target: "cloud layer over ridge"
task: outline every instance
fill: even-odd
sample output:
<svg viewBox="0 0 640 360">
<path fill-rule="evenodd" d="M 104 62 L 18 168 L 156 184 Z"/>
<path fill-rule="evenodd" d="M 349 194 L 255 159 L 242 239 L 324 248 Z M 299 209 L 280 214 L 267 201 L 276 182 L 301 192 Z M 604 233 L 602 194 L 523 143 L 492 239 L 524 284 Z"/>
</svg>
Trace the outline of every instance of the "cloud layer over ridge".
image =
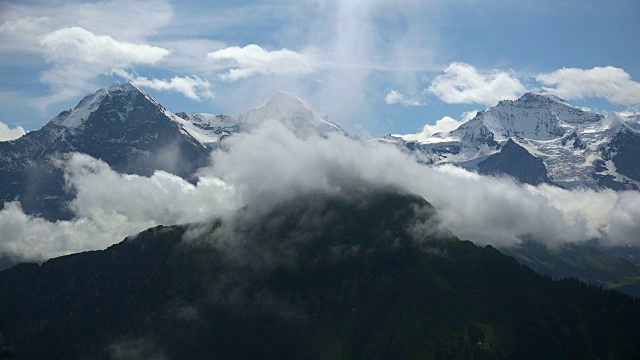
<svg viewBox="0 0 640 360">
<path fill-rule="evenodd" d="M 21 259 L 40 260 L 69 253 L 104 248 L 142 230 L 160 224 L 167 225 L 205 221 L 248 204 L 254 207 L 267 209 L 276 204 L 310 193 L 340 194 L 354 188 L 371 185 L 396 188 L 422 196 L 437 208 L 442 227 L 450 229 L 458 237 L 471 240 L 482 245 L 513 246 L 527 237 L 551 247 L 598 238 L 609 245 L 640 244 L 636 235 L 640 228 L 640 193 L 584 190 L 566 190 L 546 185 L 536 187 L 514 183 L 511 179 L 486 177 L 451 166 L 431 167 L 419 164 L 413 157 L 388 144 L 355 140 L 341 136 L 297 138 L 280 124 L 271 122 L 248 134 L 237 135 L 227 139 L 227 151 L 214 152 L 213 165 L 200 170 L 200 181 L 193 185 L 174 175 L 160 171 L 149 177 L 118 174 L 102 162 L 85 155 L 77 154 L 62 162 L 68 184 L 78 192 L 71 205 L 76 215 L 75 220 L 51 222 L 24 214 L 18 203 L 9 203 L 0 213 L 0 251 Z"/>
</svg>

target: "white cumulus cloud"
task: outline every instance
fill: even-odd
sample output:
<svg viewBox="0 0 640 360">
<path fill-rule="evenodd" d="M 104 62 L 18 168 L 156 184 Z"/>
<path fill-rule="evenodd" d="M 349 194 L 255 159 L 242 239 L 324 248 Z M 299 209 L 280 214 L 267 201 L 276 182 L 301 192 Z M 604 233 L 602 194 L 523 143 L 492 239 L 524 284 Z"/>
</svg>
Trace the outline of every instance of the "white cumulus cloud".
<svg viewBox="0 0 640 360">
<path fill-rule="evenodd" d="M 259 74 L 294 74 L 303 75 L 315 72 L 316 66 L 314 59 L 307 55 L 286 49 L 271 51 L 266 50 L 256 44 L 252 44 L 244 47 L 235 46 L 211 52 L 206 57 L 215 64 L 225 69 L 229 69 L 228 72 L 219 75 L 222 80 L 231 82 L 250 77 Z"/>
<path fill-rule="evenodd" d="M 407 99 L 405 95 L 395 90 L 389 90 L 385 97 L 385 102 L 390 105 L 399 104 L 405 106 L 421 106 L 425 104 L 417 100 Z"/>
<path fill-rule="evenodd" d="M 79 27 L 70 27 L 58 30 L 44 36 L 40 42 L 46 49 L 47 60 L 59 63 L 79 62 L 89 64 L 95 64 L 114 67 L 124 67 L 134 64 L 154 64 L 169 54 L 169 50 L 145 44 L 137 44 L 118 41 L 107 35 L 98 35 Z"/>
<path fill-rule="evenodd" d="M 526 91 L 525 87 L 515 75 L 511 72 L 495 70 L 484 72 L 480 72 L 474 67 L 468 64 L 459 62 L 453 62 L 444 70 L 444 74 L 437 75 L 433 80 L 427 90 L 445 102 L 454 104 L 469 103 L 485 104 L 491 106 L 495 105 L 501 100 L 513 100 Z"/>
<path fill-rule="evenodd" d="M 22 126 L 18 126 L 14 128 L 11 128 L 6 124 L 0 121 L 0 141 L 7 141 L 16 139 L 26 134 L 25 130 Z"/>
<path fill-rule="evenodd" d="M 591 69 L 569 68 L 560 69 L 550 73 L 541 74 L 536 77 L 536 80 L 546 86 L 542 88 L 564 99 L 579 99 L 592 97 L 603 98 L 612 103 L 624 105 L 633 105 L 640 104 L 640 82 L 633 81 L 628 73 L 622 69 L 611 66 L 605 67 L 595 67 Z"/>
<path fill-rule="evenodd" d="M 126 68 L 138 64 L 154 64 L 166 57 L 171 51 L 163 48 L 149 45 L 118 41 L 107 35 L 97 35 L 85 29 L 78 27 L 71 27 L 58 30 L 41 37 L 40 43 L 45 49 L 46 60 L 54 64 L 52 68 L 42 73 L 41 80 L 52 87 L 53 93 L 39 101 L 42 107 L 80 95 L 92 87 L 90 82 L 98 76 L 116 69 Z"/>
<path fill-rule="evenodd" d="M 220 180 L 212 176 L 202 179 L 194 185 L 173 174 L 158 171 L 149 177 L 119 174 L 110 168 L 106 163 L 83 154 L 75 154 L 62 163 L 67 184 L 78 192 L 70 206 L 77 216 L 72 220 L 52 222 L 25 214 L 17 202 L 6 203 L 0 214 L 0 254 L 4 253 L 22 260 L 41 260 L 72 253 L 105 248 L 120 241 L 125 237 L 160 224 L 174 224 L 205 220 L 229 210 L 230 207 L 237 207 L 233 190 Z"/>
<path fill-rule="evenodd" d="M 151 0 L 143 2 L 134 2 L 123 0 L 108 0 L 93 2 L 78 0 L 62 1 L 6 2 L 0 3 L 0 46 L 0 51 L 5 50 L 41 53 L 42 49 L 38 41 L 41 37 L 58 29 L 73 26 L 78 26 L 94 33 L 107 33 L 116 38 L 127 41 L 138 42 L 147 37 L 156 34 L 170 22 L 173 16 L 173 10 L 169 2 L 164 0 Z"/>
</svg>

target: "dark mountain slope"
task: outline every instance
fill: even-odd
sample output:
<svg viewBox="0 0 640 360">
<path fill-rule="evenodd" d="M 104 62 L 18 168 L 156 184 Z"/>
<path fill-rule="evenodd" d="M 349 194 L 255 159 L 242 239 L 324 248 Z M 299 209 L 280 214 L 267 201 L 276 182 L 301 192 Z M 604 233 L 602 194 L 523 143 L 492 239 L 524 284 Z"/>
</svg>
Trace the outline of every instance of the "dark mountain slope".
<svg viewBox="0 0 640 360">
<path fill-rule="evenodd" d="M 632 180 L 640 181 L 640 162 L 637 160 L 640 155 L 640 133 L 622 126 L 622 130 L 614 135 L 609 147 L 601 147 L 602 160 L 596 164 L 599 171 L 607 167 L 604 161 L 611 160 L 616 170 L 619 174 L 627 177 Z M 615 190 L 638 190 L 638 186 L 628 183 L 619 184 L 615 180 L 614 176 L 610 174 L 601 174 L 595 173 L 594 177 L 602 185 Z"/>
<path fill-rule="evenodd" d="M 625 259 L 606 252 L 602 249 L 586 244 L 571 244 L 552 251 L 543 245 L 533 242 L 526 242 L 522 246 L 510 248 L 500 249 L 504 253 L 513 257 L 519 262 L 542 274 L 548 275 L 557 278 L 564 278 L 571 277 L 609 289 L 613 289 L 640 299 L 640 267 Z"/>
<path fill-rule="evenodd" d="M 155 170 L 166 170 L 187 179 L 197 168 L 208 164 L 209 151 L 181 128 L 166 112 L 164 108 L 138 88 L 131 84 L 114 84 L 87 96 L 72 110 L 64 111 L 39 130 L 31 132 L 16 140 L 8 142 L 0 142 L 0 183 L 5 184 L 0 194 L 0 202 L 19 200 L 26 213 L 39 214 L 53 220 L 71 217 L 64 203 L 72 198 L 64 189 L 64 180 L 62 172 L 55 164 L 54 159 L 65 153 L 80 152 L 105 161 L 117 172 L 151 176 Z"/>
<path fill-rule="evenodd" d="M 420 198 L 391 191 L 359 192 L 348 198 L 308 194 L 282 204 L 263 214 L 248 208 L 234 216 L 207 225 L 188 227 L 156 227 L 105 250 L 78 254 L 50 260 L 42 265 L 20 265 L 0 273 L 0 331 L 5 339 L 0 351 L 23 358 L 105 358 L 109 357 L 222 358 L 442 358 L 450 359 L 495 358 L 632 358 L 640 353 L 640 304 L 627 296 L 594 288 L 573 280 L 554 281 L 540 276 L 489 246 L 481 249 L 468 242 L 422 235 L 414 242 L 416 225 L 433 222 L 431 207 Z"/>
<path fill-rule="evenodd" d="M 499 152 L 478 163 L 479 173 L 487 175 L 507 175 L 512 177 L 522 183 L 534 185 L 538 185 L 542 183 L 552 183 L 548 177 L 546 168 L 542 160 L 532 155 L 524 148 L 516 143 L 510 138 Z"/>
</svg>

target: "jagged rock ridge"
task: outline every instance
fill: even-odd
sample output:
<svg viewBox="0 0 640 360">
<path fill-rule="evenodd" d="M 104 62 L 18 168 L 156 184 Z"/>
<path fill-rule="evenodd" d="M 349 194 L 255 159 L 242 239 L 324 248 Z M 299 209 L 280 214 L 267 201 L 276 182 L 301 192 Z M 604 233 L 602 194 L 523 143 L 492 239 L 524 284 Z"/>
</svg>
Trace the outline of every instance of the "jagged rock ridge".
<svg viewBox="0 0 640 360">
<path fill-rule="evenodd" d="M 605 116 L 575 107 L 556 96 L 546 93 L 527 93 L 515 101 L 502 101 L 488 110 L 479 112 L 474 118 L 448 133 L 437 133 L 426 139 L 417 140 L 407 135 L 388 135 L 385 140 L 421 153 L 422 157 L 432 164 L 452 163 L 473 170 L 479 170 L 479 164 L 491 156 L 519 148 L 505 146 L 510 140 L 527 151 L 531 156 L 541 160 L 548 174 L 542 175 L 538 166 L 531 169 L 537 173 L 527 177 L 538 179 L 545 176 L 552 182 L 565 188 L 589 188 L 593 189 L 612 188 L 617 190 L 638 189 L 640 184 L 640 161 L 635 160 L 640 153 L 640 123 L 637 116 L 625 116 L 615 113 Z M 500 173 L 522 178 L 522 174 L 513 173 L 511 168 L 506 167 L 502 169 L 496 168 L 493 173 Z M 512 155 L 502 154 L 506 158 Z"/>
<path fill-rule="evenodd" d="M 73 198 L 72 190 L 66 188 L 62 171 L 54 161 L 67 153 L 80 152 L 102 160 L 118 172 L 148 176 L 159 170 L 167 171 L 189 180 L 196 180 L 193 176 L 197 169 L 210 163 L 210 151 L 219 147 L 222 139 L 236 133 L 250 131 L 265 121 L 280 121 L 296 135 L 304 137 L 314 134 L 325 136 L 331 132 L 345 133 L 340 127 L 313 110 L 308 104 L 291 94 L 279 91 L 262 106 L 241 115 L 226 115 L 171 113 L 138 87 L 130 83 L 109 85 L 83 98 L 74 109 L 64 111 L 50 121 L 42 128 L 13 141 L 0 142 L 0 182 L 6 184 L 0 191 L 0 204 L 9 201 L 19 200 L 26 213 L 41 216 L 51 220 L 67 219 L 73 216 L 66 203 Z"/>
</svg>

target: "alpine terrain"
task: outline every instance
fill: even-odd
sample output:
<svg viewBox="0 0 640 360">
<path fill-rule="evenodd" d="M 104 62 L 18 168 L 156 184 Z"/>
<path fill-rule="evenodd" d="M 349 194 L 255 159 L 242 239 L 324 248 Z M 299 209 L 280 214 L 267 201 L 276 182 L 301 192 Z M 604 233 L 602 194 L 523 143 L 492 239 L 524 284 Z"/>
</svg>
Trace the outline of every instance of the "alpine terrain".
<svg viewBox="0 0 640 360">
<path fill-rule="evenodd" d="M 58 161 L 68 153 L 79 152 L 103 160 L 118 172 L 148 176 L 157 170 L 164 170 L 190 180 L 197 169 L 208 164 L 211 150 L 217 148 L 224 137 L 234 133 L 250 131 L 263 121 L 280 121 L 297 136 L 316 134 L 326 135 L 331 132 L 345 133 L 339 126 L 327 120 L 325 116 L 314 111 L 303 101 L 290 93 L 278 92 L 261 106 L 242 114 L 233 116 L 226 115 L 171 113 L 138 87 L 130 83 L 111 85 L 85 97 L 75 108 L 62 112 L 39 130 L 30 132 L 18 139 L 0 143 L 0 183 L 4 184 L 0 191 L 0 204 L 18 199 L 26 213 L 36 215 L 52 220 L 69 219 L 74 215 L 66 205 L 73 197 L 73 190 L 66 188 L 63 173 Z"/>
<path fill-rule="evenodd" d="M 640 121 L 639 115 L 625 116 L 615 113 L 605 116 L 575 107 L 559 97 L 546 93 L 529 92 L 515 100 L 500 101 L 497 105 L 485 111 L 478 112 L 474 118 L 448 133 L 437 133 L 427 138 L 420 138 L 414 135 L 389 135 L 383 139 L 420 153 L 426 162 L 433 164 L 450 163 L 485 174 L 511 176 L 521 182 L 535 185 L 545 182 L 571 189 L 580 188 L 626 190 L 638 190 L 640 185 Z"/>
<path fill-rule="evenodd" d="M 489 246 L 482 249 L 452 236 L 414 232 L 415 224 L 429 224 L 435 210 L 426 201 L 412 194 L 360 184 L 359 190 L 337 194 L 312 193 L 290 199 L 262 212 L 248 207 L 229 217 L 202 224 L 152 228 L 103 251 L 86 252 L 49 260 L 42 265 L 22 264 L 0 273 L 0 358 L 206 358 L 297 358 L 314 359 L 357 358 L 514 359 L 632 358 L 640 354 L 640 303 L 624 295 L 586 285 L 575 280 L 555 281 L 537 274 Z"/>
</svg>

